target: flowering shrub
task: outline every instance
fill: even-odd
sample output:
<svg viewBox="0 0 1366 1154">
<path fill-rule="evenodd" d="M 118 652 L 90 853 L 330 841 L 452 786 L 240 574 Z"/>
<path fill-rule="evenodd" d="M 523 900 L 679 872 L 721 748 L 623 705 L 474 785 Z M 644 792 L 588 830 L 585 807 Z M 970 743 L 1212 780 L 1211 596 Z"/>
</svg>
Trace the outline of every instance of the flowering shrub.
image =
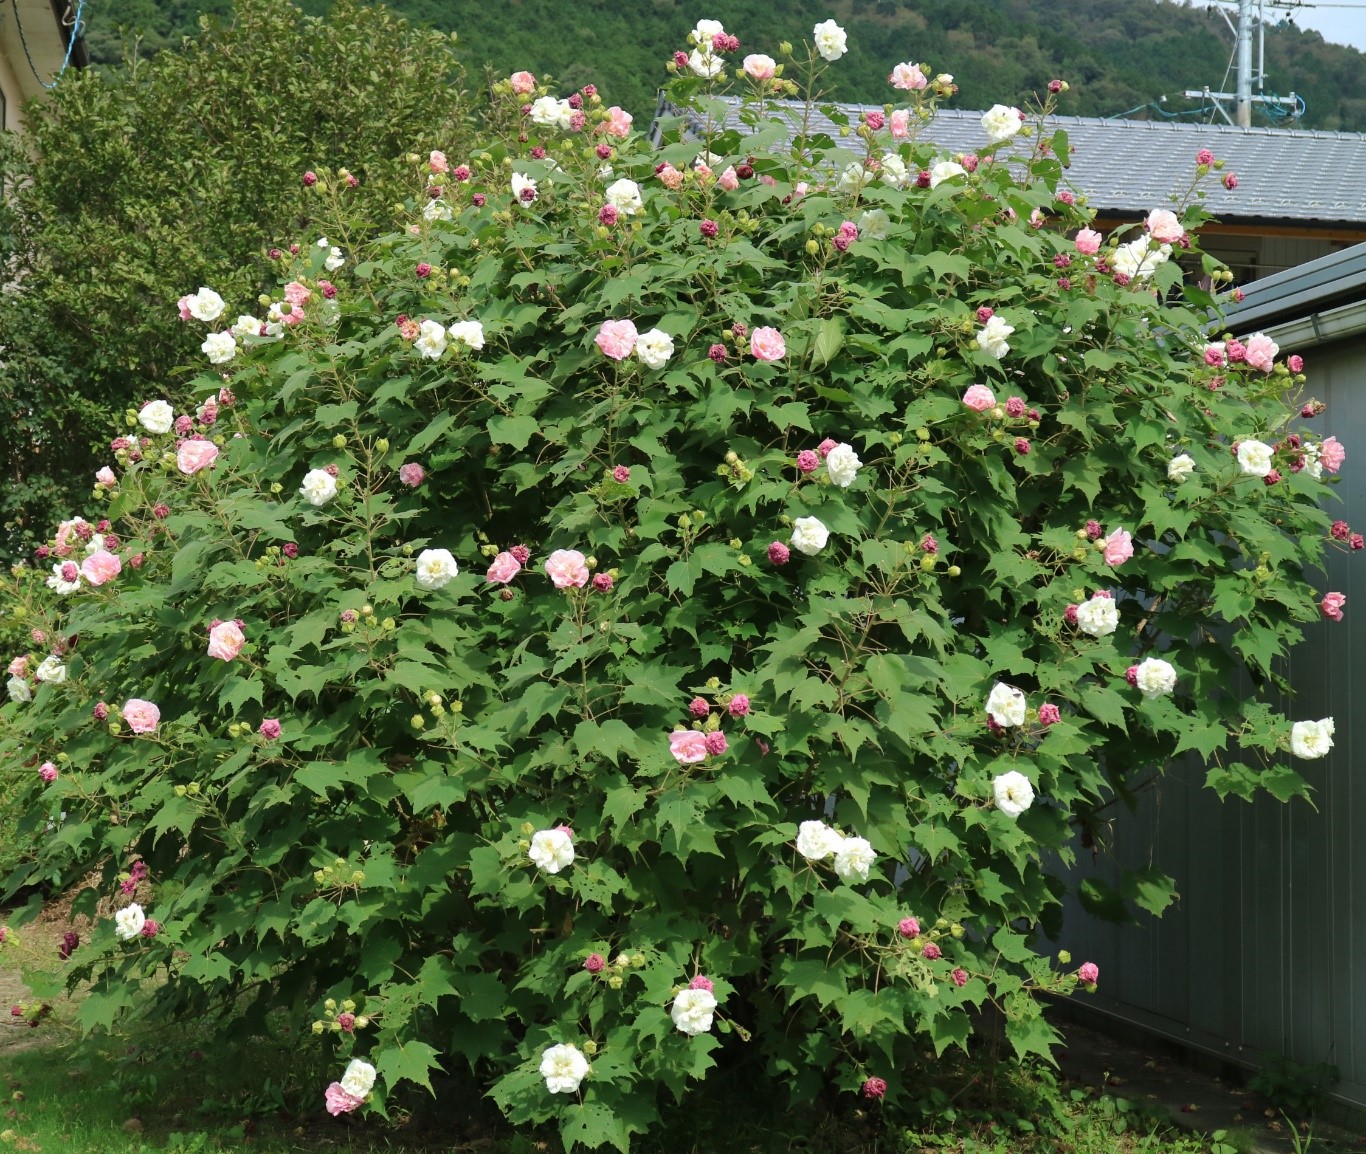
<svg viewBox="0 0 1366 1154">
<path fill-rule="evenodd" d="M 738 80 L 749 137 L 721 126 L 734 38 L 703 21 L 675 57 L 675 97 L 691 103 L 700 135 L 653 149 L 590 89 L 562 99 L 522 73 L 497 86 L 510 136 L 422 161 L 402 230 L 354 249 L 305 236 L 263 316 L 236 300 L 181 321 L 211 335 L 192 403 L 147 397 L 114 444 L 98 504 L 58 525 L 39 562 L 52 571 L 29 652 L 12 655 L 6 763 L 25 767 L 35 827 L 61 814 L 25 880 L 100 877 L 103 896 L 137 863 L 143 890 L 73 954 L 72 980 L 92 980 L 84 1023 L 114 1023 L 154 969 L 162 1009 L 188 1011 L 246 993 L 247 1024 L 274 1007 L 303 1015 L 352 1062 L 325 1108 L 378 1110 L 404 1080 L 425 1087 L 437 1067 L 481 1080 L 514 1122 L 558 1120 L 568 1144 L 625 1146 L 653 1123 L 661 1094 L 703 1093 L 717 1065 L 806 1098 L 831 1089 L 896 1106 L 923 1053 L 966 1043 L 976 1009 L 995 1006 L 1017 1055 L 1045 1054 L 1053 1038 L 1035 995 L 1095 987 L 1097 968 L 1050 955 L 1041 936 L 1066 891 L 1055 865 L 1104 842 L 1113 811 L 1181 755 L 1204 760 L 1219 793 L 1305 793 L 1291 759 L 1330 752 L 1332 720 L 1294 727 L 1259 700 L 1226 692 L 1240 668 L 1275 689 L 1276 664 L 1306 622 L 1344 610 L 1305 581 L 1326 549 L 1362 543 L 1318 510 L 1341 453 L 1314 430 L 1317 407 L 1267 338 L 1208 340 L 1210 293 L 1197 284 L 1199 196 L 1102 242 L 1079 195 L 1061 185 L 1067 138 L 1009 108 L 988 112 L 978 155 L 947 158 L 919 135 L 952 80 L 909 62 L 892 79 L 909 102 L 867 118 L 844 144 L 807 132 L 791 150 L 771 99 L 797 86 L 759 60 Z M 1095 908 L 1166 906 L 1173 884 L 1149 867 L 1116 892 L 1087 879 L 1080 895 Z M 778 52 L 808 86 L 846 50 L 843 30 L 827 21 L 802 59 Z"/>
</svg>

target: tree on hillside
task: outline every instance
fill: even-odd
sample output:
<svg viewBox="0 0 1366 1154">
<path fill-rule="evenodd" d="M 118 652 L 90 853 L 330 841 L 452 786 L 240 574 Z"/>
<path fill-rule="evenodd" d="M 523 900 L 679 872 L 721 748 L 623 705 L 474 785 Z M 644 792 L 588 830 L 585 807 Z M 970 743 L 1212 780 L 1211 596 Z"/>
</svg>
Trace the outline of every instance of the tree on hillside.
<svg viewBox="0 0 1366 1154">
<path fill-rule="evenodd" d="M 208 282 L 233 299 L 248 300 L 275 279 L 267 253 L 273 241 L 306 228 L 310 213 L 301 177 L 305 170 L 351 167 L 358 184 L 336 181 L 328 194 L 353 200 L 362 220 L 374 225 L 387 218 L 407 187 L 409 148 L 456 147 L 464 135 L 466 107 L 457 82 L 461 73 L 450 36 L 416 29 L 381 7 L 342 0 L 325 22 L 269 0 L 241 0 L 231 22 L 207 22 L 202 37 L 117 70 L 69 73 L 49 101 L 30 112 L 29 157 L 14 138 L 0 139 L 0 180 L 17 192 L 0 211 L 0 283 L 18 287 L 0 296 L 0 462 L 7 482 L 0 503 L 11 555 L 93 483 L 92 445 L 107 440 L 108 418 L 153 384 L 164 390 L 167 376 L 195 350 L 195 338 L 175 320 L 177 298 Z"/>
</svg>

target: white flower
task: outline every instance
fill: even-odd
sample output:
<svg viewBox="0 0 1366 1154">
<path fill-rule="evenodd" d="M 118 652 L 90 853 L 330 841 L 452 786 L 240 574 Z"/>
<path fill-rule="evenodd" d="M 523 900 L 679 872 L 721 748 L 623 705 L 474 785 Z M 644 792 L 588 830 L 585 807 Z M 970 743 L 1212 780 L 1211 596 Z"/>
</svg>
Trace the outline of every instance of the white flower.
<svg viewBox="0 0 1366 1154">
<path fill-rule="evenodd" d="M 992 315 L 976 335 L 976 342 L 980 348 L 989 353 L 999 361 L 1009 352 L 1010 346 L 1006 338 L 1016 330 L 999 315 Z"/>
<path fill-rule="evenodd" d="M 137 419 L 144 429 L 155 434 L 164 434 L 171 430 L 174 420 L 174 412 L 169 403 L 163 400 L 154 400 L 143 405 Z"/>
<path fill-rule="evenodd" d="M 558 126 L 560 119 L 560 100 L 553 96 L 548 95 L 537 98 L 531 105 L 528 115 L 534 124 L 544 127 L 553 127 Z"/>
<path fill-rule="evenodd" d="M 897 153 L 887 153 L 882 157 L 881 164 L 880 177 L 886 184 L 899 188 L 908 188 L 910 181 L 909 170 L 904 160 Z"/>
<path fill-rule="evenodd" d="M 1025 720 L 1027 704 L 1025 695 L 1020 689 L 998 682 L 993 687 L 988 696 L 985 706 L 987 712 L 994 722 L 1003 728 L 1022 726 Z"/>
<path fill-rule="evenodd" d="M 861 162 L 854 162 L 847 165 L 842 171 L 837 183 L 838 190 L 844 192 L 856 191 L 864 187 L 871 179 L 871 175 Z"/>
<path fill-rule="evenodd" d="M 451 340 L 461 343 L 474 350 L 479 350 L 483 348 L 485 343 L 484 335 L 481 322 L 476 321 L 460 321 L 450 326 L 446 333 Z"/>
<path fill-rule="evenodd" d="M 574 1093 L 590 1071 L 590 1065 L 586 1057 L 572 1044 L 558 1044 L 547 1049 L 543 1054 L 539 1069 L 546 1082 L 547 1090 L 551 1093 Z"/>
<path fill-rule="evenodd" d="M 538 868 L 548 873 L 555 874 L 572 863 L 575 857 L 572 839 L 565 830 L 557 828 L 538 831 L 532 836 L 528 857 Z"/>
<path fill-rule="evenodd" d="M 1112 635 L 1116 630 L 1119 618 L 1116 604 L 1112 597 L 1096 595 L 1077 606 L 1076 619 L 1078 628 L 1083 632 L 1094 637 L 1102 637 Z"/>
<path fill-rule="evenodd" d="M 1164 244 L 1154 247 L 1149 237 L 1146 235 L 1134 241 L 1118 246 L 1111 260 L 1111 266 L 1115 272 L 1128 276 L 1131 280 L 1144 279 L 1152 275 L 1170 257 L 1171 245 Z"/>
<path fill-rule="evenodd" d="M 67 580 L 62 572 L 64 561 L 53 565 L 53 573 L 46 580 L 46 586 L 60 595 L 67 595 L 78 591 L 81 586 L 79 571 L 71 580 Z"/>
<path fill-rule="evenodd" d="M 301 485 L 299 492 L 311 506 L 320 507 L 326 504 L 336 496 L 338 490 L 337 479 L 323 469 L 313 469 L 306 474 Z"/>
<path fill-rule="evenodd" d="M 640 361 L 649 368 L 658 369 L 663 367 L 674 352 L 674 344 L 671 336 L 656 327 L 638 336 L 635 348 L 635 354 Z"/>
<path fill-rule="evenodd" d="M 1023 117 L 1018 110 L 997 103 L 981 117 L 982 128 L 987 133 L 989 144 L 996 144 L 1015 136 L 1023 126 Z"/>
<path fill-rule="evenodd" d="M 838 487 L 847 488 L 852 484 L 862 463 L 853 448 L 846 443 L 840 443 L 829 451 L 825 463 L 831 482 Z"/>
<path fill-rule="evenodd" d="M 215 321 L 221 316 L 225 308 L 225 304 L 221 296 L 211 289 L 202 286 L 197 293 L 189 295 L 185 301 L 187 309 L 194 318 L 203 322 L 208 323 Z"/>
<path fill-rule="evenodd" d="M 870 870 L 876 859 L 876 854 L 868 841 L 861 837 L 852 836 L 844 838 L 834 857 L 833 867 L 837 875 L 844 881 L 849 883 L 867 881 Z"/>
<path fill-rule="evenodd" d="M 50 655 L 39 664 L 35 671 L 35 676 L 38 681 L 60 684 L 66 680 L 67 672 L 65 665 L 54 655 Z"/>
<path fill-rule="evenodd" d="M 605 200 L 623 215 L 635 215 L 641 211 L 643 203 L 639 185 L 631 180 L 623 178 L 616 181 L 605 190 Z"/>
<path fill-rule="evenodd" d="M 255 337 L 260 336 L 261 323 L 256 317 L 245 315 L 239 315 L 236 322 L 229 331 L 235 336 L 240 338 Z"/>
<path fill-rule="evenodd" d="M 422 590 L 439 590 L 451 581 L 458 573 L 457 563 L 450 552 L 445 549 L 426 549 L 417 558 L 415 573 L 415 582 Z"/>
<path fill-rule="evenodd" d="M 441 199 L 432 199 L 424 206 L 422 216 L 428 221 L 450 221 L 453 216 L 453 211 L 450 205 Z"/>
<path fill-rule="evenodd" d="M 798 852 L 809 861 L 822 861 L 839 851 L 846 839 L 840 832 L 817 820 L 810 820 L 800 823 L 796 846 Z"/>
<path fill-rule="evenodd" d="M 1266 477 L 1272 469 L 1272 447 L 1260 441 L 1248 439 L 1239 443 L 1237 451 L 1237 459 L 1243 473 L 1258 477 Z"/>
<path fill-rule="evenodd" d="M 1135 684 L 1146 698 L 1154 698 L 1172 693 L 1176 687 L 1177 677 L 1175 669 L 1165 660 L 1154 658 L 1147 658 L 1136 667 Z"/>
<path fill-rule="evenodd" d="M 208 334 L 201 345 L 201 349 L 212 364 L 224 364 L 230 361 L 235 357 L 237 350 L 237 344 L 231 330 Z"/>
<path fill-rule="evenodd" d="M 121 940 L 130 940 L 140 935 L 146 922 L 145 914 L 141 906 L 135 902 L 115 912 L 114 916 L 115 928 L 115 936 Z"/>
<path fill-rule="evenodd" d="M 671 1016 L 677 1028 L 686 1035 L 693 1036 L 706 1032 L 711 1028 L 717 1000 L 712 992 L 705 989 L 688 987 L 682 990 L 676 995 L 671 1008 Z"/>
<path fill-rule="evenodd" d="M 710 79 L 718 75 L 724 66 L 723 59 L 713 53 L 708 45 L 706 49 L 696 48 L 689 54 L 688 60 L 689 66 L 693 73 L 703 78 Z"/>
<path fill-rule="evenodd" d="M 875 208 L 866 210 L 862 213 L 857 223 L 862 237 L 871 240 L 882 240 L 888 236 L 890 228 L 890 218 L 884 210 Z"/>
<path fill-rule="evenodd" d="M 1322 480 L 1323 466 L 1318 445 L 1314 444 L 1304 445 L 1304 472 L 1315 480 Z"/>
<path fill-rule="evenodd" d="M 716 36 L 723 35 L 725 31 L 722 22 L 710 19 L 700 19 L 691 34 L 691 38 L 694 44 L 701 45 L 710 48 Z"/>
<path fill-rule="evenodd" d="M 935 188 L 944 181 L 955 177 L 967 175 L 966 170 L 956 162 L 945 160 L 934 164 L 930 170 L 930 185 L 931 189 Z"/>
<path fill-rule="evenodd" d="M 847 38 L 845 30 L 834 22 L 833 18 L 816 25 L 813 29 L 813 35 L 816 48 L 822 58 L 828 62 L 832 62 L 842 57 L 846 53 Z"/>
<path fill-rule="evenodd" d="M 538 186 L 536 180 L 522 173 L 513 173 L 511 177 L 510 186 L 515 199 L 520 203 L 529 203 L 538 197 Z M 523 195 L 528 192 L 532 195 L 528 198 Z"/>
<path fill-rule="evenodd" d="M 996 808 L 1009 817 L 1016 818 L 1031 807 L 1034 798 L 1034 790 L 1028 778 L 1018 771 L 1008 771 L 993 779 L 993 791 Z"/>
<path fill-rule="evenodd" d="M 340 1081 L 341 1088 L 355 1098 L 363 1099 L 368 1096 L 373 1088 L 376 1077 L 376 1069 L 370 1064 L 360 1059 L 351 1059 Z"/>
<path fill-rule="evenodd" d="M 1291 737 L 1291 751 L 1295 756 L 1306 759 L 1314 759 L 1326 756 L 1333 745 L 1334 722 L 1332 718 L 1327 718 L 1317 721 L 1304 721 L 1293 723 Z"/>
<path fill-rule="evenodd" d="M 419 336 L 414 342 L 414 346 L 423 357 L 430 359 L 439 359 L 447 347 L 447 334 L 444 326 L 438 322 L 425 318 L 421 323 Z"/>
<path fill-rule="evenodd" d="M 807 555 L 814 555 L 820 552 L 828 542 L 829 530 L 820 520 L 814 517 L 799 517 L 794 521 L 793 530 L 790 541 L 794 548 Z"/>
<path fill-rule="evenodd" d="M 330 247 L 328 255 L 324 262 L 324 268 L 330 272 L 334 272 L 344 265 L 345 259 L 340 248 L 335 246 Z"/>
<path fill-rule="evenodd" d="M 26 703 L 32 700 L 32 690 L 25 679 L 17 676 L 12 676 L 7 683 L 8 696 L 11 700 L 20 703 Z"/>
<path fill-rule="evenodd" d="M 1181 483 L 1192 475 L 1195 470 L 1195 461 L 1187 454 L 1182 454 L 1175 457 L 1169 462 L 1167 471 L 1168 479 L 1177 484 Z"/>
</svg>

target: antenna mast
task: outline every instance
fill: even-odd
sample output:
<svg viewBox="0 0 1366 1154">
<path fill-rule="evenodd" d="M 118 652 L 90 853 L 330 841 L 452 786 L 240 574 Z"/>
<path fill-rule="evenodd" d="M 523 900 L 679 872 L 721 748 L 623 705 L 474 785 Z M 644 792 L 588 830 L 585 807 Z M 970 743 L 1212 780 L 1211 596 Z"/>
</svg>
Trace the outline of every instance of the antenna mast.
<svg viewBox="0 0 1366 1154">
<path fill-rule="evenodd" d="M 1184 90 L 1183 95 L 1188 98 L 1202 99 L 1213 104 L 1228 124 L 1246 128 L 1251 126 L 1252 104 L 1272 105 L 1282 109 L 1288 119 L 1300 116 L 1300 101 L 1293 91 L 1285 98 L 1263 95 L 1265 75 L 1265 0 L 1238 0 L 1237 25 L 1233 23 L 1223 9 L 1218 9 L 1234 34 L 1237 71 L 1235 92 L 1212 92 L 1208 87 L 1198 90 Z M 1254 24 L 1258 33 L 1258 59 L 1255 74 L 1252 65 L 1252 47 Z M 1258 95 L 1251 94 L 1255 75 Z M 1231 103 L 1233 112 L 1230 117 L 1228 107 Z"/>
</svg>

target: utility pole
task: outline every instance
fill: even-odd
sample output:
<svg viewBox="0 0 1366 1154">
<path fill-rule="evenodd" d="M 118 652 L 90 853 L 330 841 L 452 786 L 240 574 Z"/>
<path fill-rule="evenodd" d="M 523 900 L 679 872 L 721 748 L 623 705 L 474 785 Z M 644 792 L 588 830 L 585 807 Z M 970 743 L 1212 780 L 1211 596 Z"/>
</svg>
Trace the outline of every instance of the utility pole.
<svg viewBox="0 0 1366 1154">
<path fill-rule="evenodd" d="M 1252 36 L 1253 0 L 1239 0 L 1238 22 L 1236 31 L 1237 73 L 1235 114 L 1236 124 L 1247 129 L 1251 125 Z"/>
<path fill-rule="evenodd" d="M 1292 91 L 1288 98 L 1263 96 L 1265 76 L 1265 0 L 1236 0 L 1238 6 L 1236 26 L 1223 8 L 1218 9 L 1235 36 L 1236 83 L 1234 92 L 1211 92 L 1209 88 L 1183 91 L 1184 97 L 1209 101 L 1230 125 L 1247 128 L 1251 127 L 1251 114 L 1254 103 L 1273 107 L 1282 119 L 1293 120 L 1303 113 L 1302 103 Z M 1254 23 L 1258 29 L 1259 51 L 1256 71 L 1257 95 L 1253 96 L 1253 35 Z M 1228 104 L 1233 105 L 1233 117 L 1229 115 Z"/>
</svg>

